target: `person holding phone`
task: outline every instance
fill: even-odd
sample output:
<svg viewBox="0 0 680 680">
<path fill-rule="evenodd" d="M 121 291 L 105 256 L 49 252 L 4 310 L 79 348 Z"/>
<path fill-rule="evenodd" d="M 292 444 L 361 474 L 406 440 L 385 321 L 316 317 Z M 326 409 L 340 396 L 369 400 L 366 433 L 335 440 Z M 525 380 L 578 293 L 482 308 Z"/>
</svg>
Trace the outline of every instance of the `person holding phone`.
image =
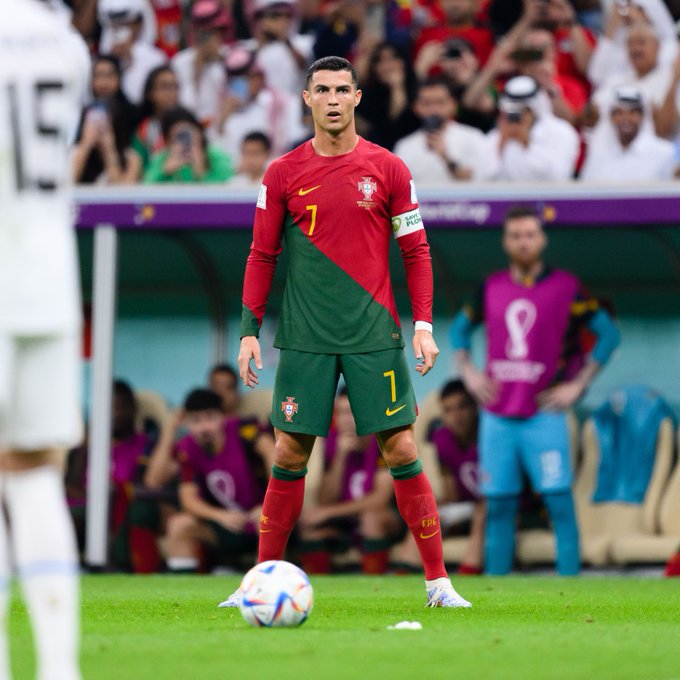
<svg viewBox="0 0 680 680">
<path fill-rule="evenodd" d="M 166 112 L 162 120 L 162 129 L 167 148 L 153 156 L 143 179 L 144 183 L 176 182 L 181 183 L 216 183 L 225 182 L 234 174 L 231 160 L 228 155 L 219 149 L 207 143 L 204 131 L 196 117 L 186 109 L 177 107 Z"/>
<path fill-rule="evenodd" d="M 394 153 L 405 162 L 416 182 L 421 183 L 446 183 L 471 180 L 476 176 L 478 166 L 482 163 L 485 140 L 483 133 L 477 129 L 455 122 L 457 104 L 446 81 L 440 78 L 432 78 L 419 85 L 413 110 L 422 123 L 420 129 L 400 140 L 395 146 Z"/>
</svg>

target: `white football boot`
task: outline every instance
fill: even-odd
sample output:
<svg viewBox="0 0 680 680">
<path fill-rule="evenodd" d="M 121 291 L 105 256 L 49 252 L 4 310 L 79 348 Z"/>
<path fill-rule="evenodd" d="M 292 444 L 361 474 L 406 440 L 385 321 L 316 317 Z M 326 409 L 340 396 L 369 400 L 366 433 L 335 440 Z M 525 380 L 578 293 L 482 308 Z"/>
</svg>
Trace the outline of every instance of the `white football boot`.
<svg viewBox="0 0 680 680">
<path fill-rule="evenodd" d="M 459 595 L 456 591 L 448 578 L 439 578 L 426 585 L 427 595 L 426 607 L 470 608 L 472 604 Z"/>
<path fill-rule="evenodd" d="M 241 599 L 241 593 L 240 588 L 237 588 L 229 597 L 228 599 L 220 603 L 217 607 L 226 608 L 236 608 L 240 607 Z"/>
</svg>

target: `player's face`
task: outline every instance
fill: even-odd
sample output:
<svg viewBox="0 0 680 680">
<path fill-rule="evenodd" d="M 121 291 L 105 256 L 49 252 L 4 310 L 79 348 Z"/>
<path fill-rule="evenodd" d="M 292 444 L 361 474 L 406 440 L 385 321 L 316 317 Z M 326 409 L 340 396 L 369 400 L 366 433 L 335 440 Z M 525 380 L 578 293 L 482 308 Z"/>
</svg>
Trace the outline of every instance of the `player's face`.
<svg viewBox="0 0 680 680">
<path fill-rule="evenodd" d="M 538 263 L 547 244 L 547 239 L 539 222 L 536 218 L 529 216 L 509 220 L 505 225 L 503 239 L 503 247 L 511 262 L 523 268 L 528 268 Z"/>
<path fill-rule="evenodd" d="M 216 371 L 210 375 L 209 385 L 210 389 L 216 393 L 221 397 L 225 413 L 229 414 L 234 412 L 237 408 L 239 399 L 238 392 L 238 384 L 235 376 L 226 371 Z"/>
<path fill-rule="evenodd" d="M 441 401 L 442 415 L 442 424 L 458 438 L 465 441 L 471 437 L 476 426 L 477 416 L 477 412 L 476 407 L 471 398 L 463 392 L 451 394 Z"/>
<path fill-rule="evenodd" d="M 207 410 L 191 412 L 187 413 L 185 417 L 185 425 L 191 436 L 201 448 L 212 452 L 216 451 L 220 440 L 222 431 L 223 415 L 221 411 L 209 409 Z"/>
<path fill-rule="evenodd" d="M 332 135 L 338 135 L 354 124 L 354 111 L 361 99 L 361 91 L 355 88 L 350 71 L 334 71 L 320 70 L 313 74 L 308 89 L 303 92 L 303 97 L 306 104 L 311 110 L 316 130 L 320 130 Z"/>
</svg>

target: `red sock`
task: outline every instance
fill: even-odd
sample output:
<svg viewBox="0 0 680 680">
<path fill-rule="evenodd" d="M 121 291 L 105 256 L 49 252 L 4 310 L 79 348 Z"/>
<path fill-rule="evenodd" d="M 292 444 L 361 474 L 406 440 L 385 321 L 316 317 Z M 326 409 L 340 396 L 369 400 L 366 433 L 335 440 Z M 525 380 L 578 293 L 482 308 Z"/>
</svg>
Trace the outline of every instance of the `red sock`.
<svg viewBox="0 0 680 680">
<path fill-rule="evenodd" d="M 303 570 L 309 574 L 331 574 L 331 555 L 329 551 L 323 550 L 314 550 L 316 551 L 305 552 L 300 554 L 300 559 Z"/>
<path fill-rule="evenodd" d="M 395 479 L 394 484 L 396 500 L 401 515 L 408 526 L 416 542 L 423 564 L 426 581 L 448 576 L 443 559 L 442 543 L 437 506 L 429 482 L 425 473 L 421 472 L 415 476 L 407 479 Z"/>
<path fill-rule="evenodd" d="M 270 479 L 263 504 L 260 522 L 259 547 L 258 562 L 273 560 L 279 560 L 283 558 L 288 539 L 299 517 L 303 506 L 305 481 L 303 477 L 291 480 L 282 480 L 272 476 Z"/>
<path fill-rule="evenodd" d="M 132 525 L 129 530 L 129 536 L 131 559 L 135 573 L 155 573 L 159 571 L 161 560 L 156 541 L 156 533 L 151 529 Z"/>
<path fill-rule="evenodd" d="M 362 573 L 370 575 L 377 575 L 386 573 L 389 562 L 389 549 L 375 551 L 362 553 Z"/>
</svg>

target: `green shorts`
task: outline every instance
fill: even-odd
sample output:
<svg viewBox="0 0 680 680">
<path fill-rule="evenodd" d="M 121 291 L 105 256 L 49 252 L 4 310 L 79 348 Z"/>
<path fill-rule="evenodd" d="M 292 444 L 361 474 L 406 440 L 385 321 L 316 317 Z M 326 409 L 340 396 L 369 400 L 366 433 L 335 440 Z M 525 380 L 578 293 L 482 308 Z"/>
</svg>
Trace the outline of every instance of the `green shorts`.
<svg viewBox="0 0 680 680">
<path fill-rule="evenodd" d="M 358 435 L 363 435 L 381 432 L 414 423 L 416 419 L 416 403 L 408 366 L 403 349 L 397 348 L 367 353 L 332 355 L 310 353 L 281 349 L 275 383 L 271 421 L 275 428 L 288 432 L 327 436 L 330 427 L 339 377 L 343 374 Z"/>
</svg>

